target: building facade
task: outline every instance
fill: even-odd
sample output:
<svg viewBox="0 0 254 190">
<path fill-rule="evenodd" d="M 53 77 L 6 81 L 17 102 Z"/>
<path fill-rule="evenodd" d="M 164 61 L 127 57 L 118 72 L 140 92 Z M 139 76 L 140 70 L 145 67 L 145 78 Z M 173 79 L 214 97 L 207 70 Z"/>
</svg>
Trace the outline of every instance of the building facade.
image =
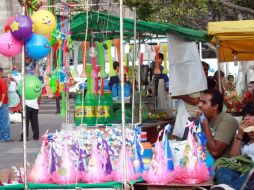
<svg viewBox="0 0 254 190">
<path fill-rule="evenodd" d="M 4 32 L 4 27 L 6 20 L 10 17 L 15 15 L 19 15 L 21 12 L 22 11 L 20 6 L 18 2 L 18 0 L 0 0 L 0 16 L 1 14 L 0 21 L 0 34 L 3 34 Z M 9 73 L 12 68 L 12 63 L 14 62 L 18 62 L 16 61 L 21 60 L 21 56 L 17 56 L 14 58 L 8 58 L 4 56 L 0 55 L 0 67 L 2 67 L 3 68 L 5 73 Z"/>
</svg>

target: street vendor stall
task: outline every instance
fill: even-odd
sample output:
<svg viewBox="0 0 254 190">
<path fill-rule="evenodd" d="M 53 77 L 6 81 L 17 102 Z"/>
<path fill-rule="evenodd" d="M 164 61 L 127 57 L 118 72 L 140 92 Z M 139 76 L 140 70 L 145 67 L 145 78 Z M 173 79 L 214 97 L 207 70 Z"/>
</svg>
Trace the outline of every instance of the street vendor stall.
<svg viewBox="0 0 254 190">
<path fill-rule="evenodd" d="M 254 43 L 254 30 L 253 28 L 254 20 L 242 20 L 240 21 L 230 21 L 216 22 L 212 22 L 208 23 L 208 35 L 210 35 L 212 39 L 212 43 L 214 43 L 218 50 L 218 62 L 229 62 L 237 60 L 238 61 L 249 61 L 254 60 L 254 51 L 253 47 Z"/>
<path fill-rule="evenodd" d="M 54 72 L 50 73 L 50 87 L 61 89 L 63 97 L 62 101 L 66 100 L 63 114 L 66 118 L 66 129 L 52 134 L 45 134 L 40 152 L 28 176 L 26 167 L 24 178 L 25 185 L 9 185 L 11 189 L 28 188 L 87 188 L 91 187 L 106 188 L 121 188 L 126 189 L 134 183 L 138 182 L 141 175 L 147 183 L 164 185 L 173 182 L 175 187 L 177 183 L 186 184 L 198 184 L 208 180 L 212 172 L 212 167 L 205 164 L 206 160 L 204 141 L 194 139 L 193 134 L 189 133 L 187 141 L 182 146 L 182 154 L 177 155 L 171 151 L 169 136 L 172 125 L 167 125 L 169 121 L 159 122 L 157 117 L 155 123 L 143 126 L 145 131 L 157 135 L 152 139 L 155 143 L 154 156 L 150 142 L 142 141 L 142 105 L 140 75 L 140 66 L 142 62 L 141 49 L 139 53 L 138 76 L 136 80 L 139 84 L 137 88 L 139 92 L 139 119 L 136 125 L 132 119 L 129 133 L 126 128 L 125 103 L 124 66 L 128 66 L 123 60 L 123 44 L 134 37 L 132 69 L 137 61 L 137 35 L 139 43 L 156 35 L 164 35 L 171 33 L 179 37 L 184 41 L 207 41 L 206 31 L 198 31 L 169 24 L 154 23 L 122 18 L 122 3 L 120 3 L 120 18 L 104 13 L 96 13 L 88 11 L 73 16 L 70 24 L 62 25 L 65 31 L 51 31 L 51 46 L 57 51 L 57 64 Z M 77 117 L 77 128 L 70 128 L 68 110 L 68 89 L 72 79 L 69 71 L 69 55 L 72 48 L 72 40 L 81 41 L 83 57 L 83 67 L 81 78 L 87 79 L 88 88 L 84 98 L 84 92 L 77 98 L 78 102 L 75 111 L 75 117 Z M 116 76 L 112 63 L 111 49 L 114 45 L 120 67 L 121 84 L 117 94 L 121 102 L 121 124 L 116 126 L 108 125 L 108 118 L 110 114 L 110 94 L 106 101 L 103 85 L 106 77 L 104 51 L 107 53 L 110 68 L 109 76 Z M 158 56 L 161 47 L 158 44 L 155 48 L 156 56 L 156 68 L 159 69 Z M 26 166 L 26 137 L 24 137 L 24 165 Z M 116 148 L 120 153 L 115 156 L 114 165 L 111 160 Z M 147 158 L 143 158 L 141 153 L 143 149 L 143 142 Z M 193 123 L 188 123 L 188 127 L 199 130 Z M 149 127 L 160 129 L 155 132 L 148 131 Z M 99 56 L 100 70 L 96 60 L 97 51 Z M 135 78 L 132 71 L 132 83 L 135 88 Z M 23 80 L 23 102 L 25 94 L 25 85 Z M 100 90 L 98 83 L 98 75 L 101 80 Z M 164 130 L 157 128 L 159 124 L 163 125 Z M 81 181 L 85 183 L 91 183 L 95 185 L 80 184 Z M 102 125 L 98 126 L 98 117 L 100 120 Z M 8 189 L 8 185 L 0 188 L 1 189 Z M 62 8 L 71 7 L 65 4 Z M 52 51 L 50 57 L 54 61 Z M 71 35 L 66 35 L 70 29 Z M 172 163 L 175 155 L 176 162 Z M 120 183 L 108 182 L 112 180 Z M 23 63 L 25 52 L 23 50 Z M 46 183 L 38 185 L 33 183 Z M 48 183 L 55 183 L 59 185 L 53 185 Z M 21 177 L 20 183 L 24 182 Z M 132 109 L 132 118 L 134 114 Z M 24 127 L 24 136 L 26 132 Z M 40 59 L 47 55 L 43 55 Z M 102 184 L 99 182 L 107 182 Z"/>
<path fill-rule="evenodd" d="M 125 44 L 130 45 L 130 40 L 134 41 L 132 46 L 136 46 L 136 42 L 138 43 L 139 49 L 133 48 L 129 54 L 135 54 L 129 58 L 132 58 L 132 67 L 125 58 L 124 63 L 125 68 L 129 66 L 129 73 L 131 82 L 138 81 L 138 77 L 134 78 L 133 71 L 134 65 L 138 62 L 138 66 L 144 66 L 139 62 L 142 55 L 141 49 L 142 44 L 144 45 L 146 41 L 160 35 L 168 36 L 166 34 L 174 34 L 168 38 L 171 39 L 168 44 L 166 44 L 166 49 L 164 48 L 165 44 L 161 45 L 157 45 L 159 51 L 164 53 L 165 62 L 175 60 L 175 54 L 178 54 L 176 49 L 172 50 L 172 46 L 167 48 L 167 46 L 171 46 L 183 44 L 190 44 L 187 42 L 208 42 L 208 34 L 204 31 L 200 31 L 175 25 L 168 23 L 146 22 L 139 20 L 136 21 L 136 33 L 138 40 L 133 40 L 134 33 L 135 19 L 124 18 L 123 21 L 124 25 L 123 26 L 124 38 Z M 87 39 L 92 37 L 96 40 L 100 41 L 108 46 L 109 44 L 119 37 L 119 17 L 105 13 L 89 12 L 88 14 L 82 13 L 73 16 L 70 28 L 72 32 L 72 39 L 79 41 L 83 41 L 86 36 L 86 30 L 91 31 L 87 33 Z M 153 132 L 159 122 L 165 120 L 161 118 L 160 110 L 156 109 L 152 110 L 151 117 L 152 119 L 145 120 L 139 119 L 138 121 L 146 126 L 148 121 L 149 127 L 143 129 L 146 131 L 153 128 Z M 130 105 L 140 110 L 138 112 L 132 111 L 135 117 L 139 116 L 139 112 L 145 114 L 145 110 L 141 108 L 141 104 L 144 98 L 139 103 L 139 105 Z M 184 52 L 193 51 L 196 47 L 195 45 L 192 47 L 188 46 L 184 47 Z M 148 135 L 151 138 L 156 139 L 158 134 L 150 131 Z M 182 41 L 177 41 L 174 45 L 173 42 L 175 37 L 180 37 Z M 113 115 L 113 119 L 119 118 L 120 114 L 118 113 Z M 140 89 L 135 90 L 132 86 L 132 92 L 138 91 L 139 95 L 143 93 L 138 90 Z M 112 63 L 112 57 L 108 57 L 108 61 Z M 167 107 L 167 102 L 163 101 L 164 107 Z M 151 53 L 147 49 L 143 52 Z M 172 119 L 166 117 L 167 122 Z M 152 101 L 148 101 L 148 104 L 152 104 Z M 128 57 L 129 55 L 125 53 L 124 56 Z M 188 78 L 179 76 L 183 79 L 187 79 Z M 153 47 L 153 54 L 155 51 L 155 47 Z M 196 69 L 197 74 L 200 69 Z M 200 80 L 195 80 L 197 84 Z M 128 121 L 130 121 L 130 117 L 127 117 Z M 171 52 L 168 55 L 167 50 Z M 111 68 L 110 67 L 109 76 L 111 72 Z M 107 52 L 109 56 L 111 52 Z M 193 90 L 197 89 L 189 87 Z M 109 51 L 110 47 L 106 50 Z M 88 29 L 85 29 L 87 25 Z M 160 93 L 164 93 L 161 90 Z M 196 43 L 189 43 L 194 44 Z M 133 56 L 140 56 L 136 57 Z"/>
<path fill-rule="evenodd" d="M 242 88 L 246 86 L 247 81 L 246 80 L 246 73 L 249 68 L 248 65 L 251 64 L 246 62 L 254 60 L 254 48 L 253 50 L 254 42 L 254 30 L 252 26 L 254 24 L 254 20 L 242 20 L 240 21 L 232 21 L 212 22 L 208 23 L 208 34 L 211 38 L 211 43 L 213 43 L 216 47 L 217 52 L 217 56 L 218 70 L 220 70 L 220 63 L 227 62 L 234 62 L 235 65 L 239 65 L 239 71 L 236 84 L 236 90 L 238 95 L 242 97 Z M 235 111 L 241 112 L 241 101 L 236 101 L 232 103 L 236 105 L 236 109 L 232 109 Z M 222 91 L 221 83 L 219 81 L 219 87 Z M 220 74 L 218 71 L 219 76 L 219 80 L 221 79 Z M 245 64 L 242 63 L 247 63 L 247 67 Z M 237 63 L 240 62 L 240 64 Z"/>
</svg>

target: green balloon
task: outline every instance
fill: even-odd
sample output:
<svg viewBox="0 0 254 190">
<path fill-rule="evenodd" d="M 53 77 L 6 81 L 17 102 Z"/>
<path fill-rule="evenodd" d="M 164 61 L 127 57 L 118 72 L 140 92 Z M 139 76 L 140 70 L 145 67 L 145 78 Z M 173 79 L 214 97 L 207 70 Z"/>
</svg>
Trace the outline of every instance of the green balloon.
<svg viewBox="0 0 254 190">
<path fill-rule="evenodd" d="M 38 77 L 31 75 L 26 75 L 25 78 L 25 99 L 28 100 L 32 100 L 38 98 L 40 96 L 42 89 L 42 84 L 40 80 L 39 81 Z M 18 90 L 20 95 L 22 95 L 22 81 L 19 82 Z"/>
</svg>

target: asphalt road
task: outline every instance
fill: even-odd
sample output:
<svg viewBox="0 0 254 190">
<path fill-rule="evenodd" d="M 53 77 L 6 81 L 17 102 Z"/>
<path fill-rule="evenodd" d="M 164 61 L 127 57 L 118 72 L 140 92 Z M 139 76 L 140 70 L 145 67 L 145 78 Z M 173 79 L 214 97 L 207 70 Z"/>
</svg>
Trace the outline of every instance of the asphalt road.
<svg viewBox="0 0 254 190">
<path fill-rule="evenodd" d="M 20 166 L 23 162 L 23 142 L 19 141 L 22 130 L 22 123 L 11 123 L 10 126 L 11 137 L 11 141 L 5 142 L 0 142 L 0 171 L 4 169 L 8 169 L 14 166 Z M 53 133 L 57 130 L 60 130 L 63 123 L 65 123 L 65 118 L 62 118 L 59 114 L 55 114 L 56 110 L 55 105 L 55 100 L 42 100 L 42 104 L 40 104 L 39 119 L 39 123 L 40 135 L 42 135 L 48 130 L 49 133 Z M 29 163 L 33 163 L 39 150 L 41 146 L 41 140 L 37 141 L 33 140 L 31 126 L 29 129 L 29 140 L 27 143 L 27 157 Z M 70 108 L 71 122 L 73 117 L 73 111 L 74 103 L 71 99 L 70 104 L 71 110 Z"/>
</svg>

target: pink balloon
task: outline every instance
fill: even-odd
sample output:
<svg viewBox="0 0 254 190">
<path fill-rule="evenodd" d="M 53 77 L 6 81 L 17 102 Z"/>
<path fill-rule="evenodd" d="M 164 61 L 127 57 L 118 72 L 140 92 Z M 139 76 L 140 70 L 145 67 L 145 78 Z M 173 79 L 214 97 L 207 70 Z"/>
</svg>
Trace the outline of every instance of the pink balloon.
<svg viewBox="0 0 254 190">
<path fill-rule="evenodd" d="M 6 33 L 5 33 L 0 36 L 0 53 L 3 55 L 7 57 L 12 57 L 18 55 L 22 50 L 22 45 L 23 45 L 21 41 L 19 41 L 14 38 L 13 37 L 10 32 Z"/>
</svg>

